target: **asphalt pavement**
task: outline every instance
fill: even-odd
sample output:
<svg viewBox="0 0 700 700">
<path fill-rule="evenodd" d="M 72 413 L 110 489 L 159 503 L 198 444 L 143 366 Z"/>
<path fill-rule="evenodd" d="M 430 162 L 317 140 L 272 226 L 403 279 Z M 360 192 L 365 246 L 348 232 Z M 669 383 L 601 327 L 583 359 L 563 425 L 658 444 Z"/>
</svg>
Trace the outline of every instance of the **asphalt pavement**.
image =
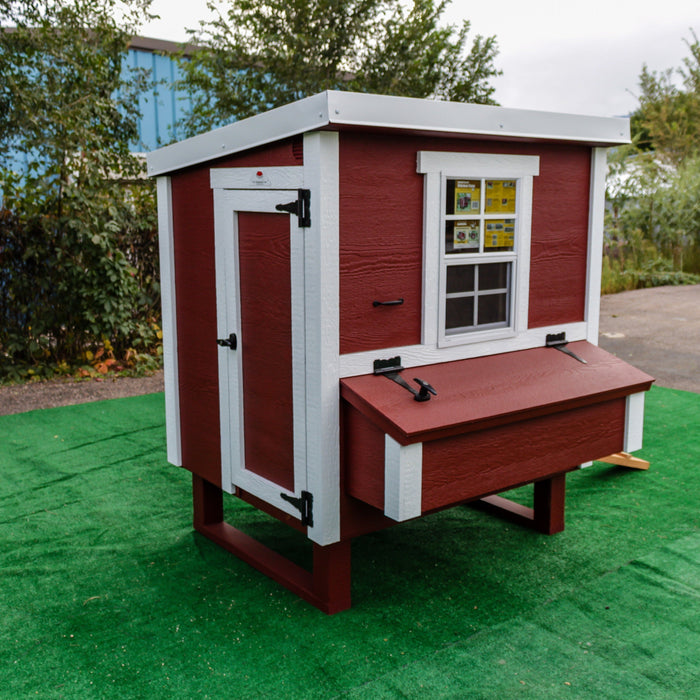
<svg viewBox="0 0 700 700">
<path fill-rule="evenodd" d="M 630 291 L 601 297 L 601 306 L 599 343 L 602 348 L 655 377 L 656 385 L 700 393 L 700 285 L 686 286 L 670 286 Z"/>
</svg>

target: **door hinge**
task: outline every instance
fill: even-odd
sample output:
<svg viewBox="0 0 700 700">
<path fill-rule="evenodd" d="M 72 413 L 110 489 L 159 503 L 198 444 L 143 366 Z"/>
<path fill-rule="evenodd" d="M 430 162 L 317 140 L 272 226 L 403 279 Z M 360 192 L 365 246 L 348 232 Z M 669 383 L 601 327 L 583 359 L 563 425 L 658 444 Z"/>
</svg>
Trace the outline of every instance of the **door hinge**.
<svg viewBox="0 0 700 700">
<path fill-rule="evenodd" d="M 307 491 L 302 491 L 299 498 L 288 495 L 284 493 L 280 494 L 281 498 L 291 504 L 301 512 L 301 525 L 304 525 L 313 527 L 313 495 Z"/>
<path fill-rule="evenodd" d="M 285 212 L 296 215 L 298 219 L 298 227 L 308 227 L 311 225 L 310 212 L 310 189 L 298 189 L 298 199 L 292 202 L 285 204 L 280 204 L 276 205 L 276 210 Z"/>
</svg>

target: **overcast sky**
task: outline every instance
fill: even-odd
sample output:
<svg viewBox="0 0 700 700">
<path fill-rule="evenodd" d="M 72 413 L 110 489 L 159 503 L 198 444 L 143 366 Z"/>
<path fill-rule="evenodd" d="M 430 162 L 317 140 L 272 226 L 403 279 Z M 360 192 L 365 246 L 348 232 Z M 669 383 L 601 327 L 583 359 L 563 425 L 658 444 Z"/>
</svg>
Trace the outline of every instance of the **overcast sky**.
<svg viewBox="0 0 700 700">
<path fill-rule="evenodd" d="M 500 49 L 497 64 L 504 74 L 494 81 L 497 101 L 505 107 L 624 117 L 635 109 L 639 73 L 644 62 L 654 71 L 680 66 L 683 58 L 690 54 L 682 39 L 692 40 L 691 27 L 700 35 L 700 0 L 531 0 L 480 0 L 453 0 L 444 18 L 450 22 L 471 21 L 471 34 L 496 35 Z M 187 0 L 175 3 L 171 0 L 154 0 L 154 10 L 162 18 L 143 28 L 144 36 L 180 41 L 186 40 L 185 28 L 196 28 L 200 19 L 207 18 L 206 0 Z"/>
</svg>

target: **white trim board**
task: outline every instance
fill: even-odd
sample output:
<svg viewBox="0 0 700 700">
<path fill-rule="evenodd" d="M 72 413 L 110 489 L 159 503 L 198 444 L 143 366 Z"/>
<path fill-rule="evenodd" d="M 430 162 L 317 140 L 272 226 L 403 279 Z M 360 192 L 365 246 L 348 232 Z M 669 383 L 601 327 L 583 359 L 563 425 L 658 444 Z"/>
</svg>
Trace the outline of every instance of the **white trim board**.
<svg viewBox="0 0 700 700">
<path fill-rule="evenodd" d="M 385 434 L 385 481 L 384 512 L 387 517 L 400 522 L 421 516 L 422 494 L 422 442 L 404 446 L 400 444 L 387 434 Z"/>
<path fill-rule="evenodd" d="M 331 131 L 307 134 L 304 138 L 304 186 L 310 190 L 311 227 L 304 229 L 305 248 L 306 377 L 307 462 L 307 490 L 313 494 L 314 526 L 308 528 L 307 536 L 321 546 L 340 541 L 340 484 L 339 303 L 339 134 Z"/>
<path fill-rule="evenodd" d="M 340 357 L 340 377 L 343 378 L 373 373 L 374 360 L 400 356 L 402 367 L 408 368 L 511 352 L 545 346 L 547 334 L 565 332 L 569 342 L 586 339 L 587 325 L 584 321 L 575 323 L 530 329 L 516 336 L 484 342 L 447 347 L 438 347 L 434 345 L 418 345 L 394 347 L 342 355 Z"/>
<path fill-rule="evenodd" d="M 268 189 L 277 190 L 302 188 L 304 183 L 303 166 L 276 166 L 274 167 L 248 168 L 211 168 L 210 173 L 210 185 L 212 189 L 239 189 L 262 190 Z"/>
<path fill-rule="evenodd" d="M 168 462 L 176 466 L 182 466 L 181 432 L 179 394 L 175 273 L 174 252 L 174 240 L 171 179 L 167 177 L 158 177 L 157 182 L 157 192 L 160 274 L 163 344 L 167 457 Z"/>
<path fill-rule="evenodd" d="M 588 251 L 585 315 L 588 326 L 587 341 L 598 346 L 603 251 L 604 233 L 605 195 L 607 168 L 607 148 L 593 148 L 591 156 L 591 168 L 589 210 Z"/>
<path fill-rule="evenodd" d="M 626 401 L 624 451 L 629 453 L 642 449 L 643 437 L 645 394 L 641 392 L 627 396 Z"/>
<path fill-rule="evenodd" d="M 629 119 L 575 115 L 441 101 L 334 91 L 327 91 L 154 151 L 147 156 L 147 169 L 150 176 L 160 175 L 294 136 L 330 127 L 356 127 L 379 128 L 448 136 L 477 135 L 509 139 L 520 138 L 575 142 L 597 145 L 617 145 L 630 142 Z"/>
</svg>

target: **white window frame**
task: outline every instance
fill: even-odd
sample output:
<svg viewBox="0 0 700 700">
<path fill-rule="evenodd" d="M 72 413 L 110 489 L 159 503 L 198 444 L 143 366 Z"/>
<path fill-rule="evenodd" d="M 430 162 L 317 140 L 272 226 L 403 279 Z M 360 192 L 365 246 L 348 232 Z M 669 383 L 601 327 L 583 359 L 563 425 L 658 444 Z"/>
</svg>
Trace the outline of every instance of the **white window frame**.
<svg viewBox="0 0 700 700">
<path fill-rule="evenodd" d="M 511 338 L 527 330 L 528 312 L 533 177 L 539 174 L 539 156 L 530 156 L 420 151 L 418 155 L 417 171 L 425 175 L 424 188 L 423 326 L 422 333 L 422 344 L 446 347 Z M 514 252 L 446 255 L 444 242 L 446 189 L 447 179 L 467 180 L 515 180 L 517 184 L 516 214 L 512 217 L 504 214 L 501 218 L 515 218 L 516 224 Z M 445 302 L 446 272 L 448 265 L 462 263 L 511 262 L 509 326 L 481 330 L 475 329 L 457 334 L 446 334 L 445 329 Z"/>
</svg>

